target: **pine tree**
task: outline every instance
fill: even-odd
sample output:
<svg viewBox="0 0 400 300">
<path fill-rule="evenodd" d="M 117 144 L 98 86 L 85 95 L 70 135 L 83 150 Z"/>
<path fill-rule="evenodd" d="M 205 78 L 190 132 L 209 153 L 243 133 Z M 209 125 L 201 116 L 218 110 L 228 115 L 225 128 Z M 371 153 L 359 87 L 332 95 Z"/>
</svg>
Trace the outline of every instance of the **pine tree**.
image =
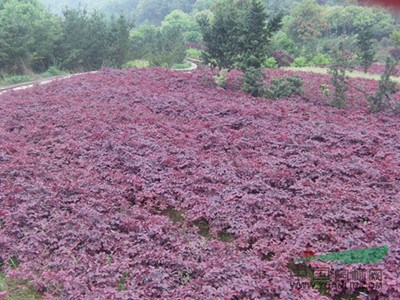
<svg viewBox="0 0 400 300">
<path fill-rule="evenodd" d="M 109 58 L 112 65 L 120 69 L 125 62 L 126 62 L 127 56 L 129 49 L 129 32 L 132 25 L 125 17 L 125 16 L 121 14 L 118 19 L 111 24 L 110 35 Z"/>
<path fill-rule="evenodd" d="M 261 66 L 266 57 L 266 48 L 268 41 L 266 26 L 267 15 L 266 12 L 265 7 L 259 0 L 252 0 L 251 5 L 247 12 L 245 13 L 244 24 L 239 41 L 239 47 L 241 51 L 239 59 L 239 66 L 242 70 L 246 70 L 249 68 L 261 68 Z"/>
<path fill-rule="evenodd" d="M 268 18 L 265 7 L 260 0 L 240 0 L 234 1 L 222 0 L 217 3 L 214 14 L 214 20 L 209 20 L 207 16 L 203 16 L 198 20 L 203 35 L 203 39 L 207 49 L 206 49 L 204 57 L 205 62 L 222 69 L 230 69 L 237 67 L 243 70 L 250 68 L 260 68 L 265 59 L 266 51 L 270 38 L 275 31 L 279 29 L 280 25 L 281 16 L 273 17 L 267 24 Z"/>
</svg>

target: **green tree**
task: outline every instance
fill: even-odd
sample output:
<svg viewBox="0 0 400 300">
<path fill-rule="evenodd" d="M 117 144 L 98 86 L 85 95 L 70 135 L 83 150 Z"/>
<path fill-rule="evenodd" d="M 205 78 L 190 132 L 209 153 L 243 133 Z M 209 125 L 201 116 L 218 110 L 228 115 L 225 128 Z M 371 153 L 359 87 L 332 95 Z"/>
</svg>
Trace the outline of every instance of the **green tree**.
<svg viewBox="0 0 400 300">
<path fill-rule="evenodd" d="M 54 54 L 57 41 L 62 37 L 58 19 L 46 12 L 44 6 L 39 2 L 35 0 L 8 0 L 1 3 L 0 18 L 0 68 L 8 72 L 22 74 L 28 72 L 32 69 L 35 71 L 42 71 L 47 69 L 50 65 L 54 63 Z"/>
<path fill-rule="evenodd" d="M 109 27 L 104 15 L 96 11 L 90 14 L 85 10 L 67 9 L 63 12 L 64 16 L 62 23 L 63 41 L 60 47 L 60 59 L 62 63 L 62 67 L 78 71 L 81 70 L 95 70 L 101 68 L 108 58 L 109 44 Z"/>
<path fill-rule="evenodd" d="M 137 6 L 137 18 L 139 23 L 143 23 L 155 25 L 160 25 L 161 21 L 173 10 L 179 9 L 187 13 L 191 11 L 195 0 L 140 0 Z"/>
<path fill-rule="evenodd" d="M 210 16 L 204 14 L 199 16 L 198 21 L 202 34 L 204 43 L 207 49 L 203 54 L 203 58 L 205 62 L 217 67 L 220 69 L 232 69 L 237 57 L 236 46 L 238 43 L 239 10 L 235 7 L 234 3 L 226 0 L 222 0 L 217 3 L 214 9 L 214 17 L 210 19 Z"/>
<path fill-rule="evenodd" d="M 282 30 L 281 30 L 277 32 L 277 33 L 273 35 L 271 39 L 271 43 L 270 47 L 272 51 L 284 50 L 285 51 L 292 56 L 296 57 L 299 56 L 300 52 L 297 45 L 293 40 L 288 37 L 286 33 Z"/>
<path fill-rule="evenodd" d="M 157 41 L 155 49 L 150 58 L 150 63 L 151 65 L 167 67 L 169 68 L 176 64 L 182 63 L 186 55 L 186 50 L 184 42 L 183 36 L 180 31 L 175 28 L 162 28 L 158 30 L 157 37 Z"/>
<path fill-rule="evenodd" d="M 369 68 L 373 63 L 374 61 L 375 52 L 373 43 L 372 39 L 373 35 L 372 29 L 370 27 L 366 27 L 362 29 L 361 29 L 357 35 L 358 56 L 360 63 L 361 66 L 363 67 L 364 73 L 368 73 L 367 72 Z"/>
<path fill-rule="evenodd" d="M 129 41 L 130 47 L 130 54 L 132 59 L 147 59 L 153 52 L 155 48 L 157 43 L 158 33 L 158 28 L 152 25 L 142 25 L 130 33 Z"/>
<path fill-rule="evenodd" d="M 266 58 L 267 48 L 270 39 L 273 33 L 279 29 L 280 15 L 267 25 L 267 14 L 264 6 L 260 1 L 252 0 L 249 9 L 245 12 L 243 25 L 239 31 L 239 38 L 237 46 L 240 50 L 238 54 L 238 67 L 243 70 L 250 68 L 260 69 Z"/>
<path fill-rule="evenodd" d="M 280 14 L 288 15 L 290 10 L 294 3 L 299 2 L 302 0 L 262 0 L 265 5 L 267 9 L 268 13 L 273 15 Z"/>
<path fill-rule="evenodd" d="M 109 33 L 109 53 L 108 53 L 110 64 L 120 69 L 126 61 L 128 57 L 129 49 L 129 37 L 130 29 L 132 28 L 133 24 L 126 19 L 125 16 L 121 14 L 117 20 L 112 20 L 111 27 Z"/>
<path fill-rule="evenodd" d="M 137 7 L 137 18 L 139 23 L 143 23 L 155 25 L 159 25 L 164 18 L 170 11 L 169 4 L 168 6 L 168 1 L 164 0 L 140 0 Z"/>
<path fill-rule="evenodd" d="M 400 48 L 400 30 L 394 30 L 391 35 L 391 39 L 393 43 L 396 48 Z"/>
<path fill-rule="evenodd" d="M 195 10 L 200 11 L 207 10 L 211 9 L 212 4 L 216 1 L 214 0 L 198 0 L 194 3 L 193 8 Z"/>
<path fill-rule="evenodd" d="M 186 13 L 181 10 L 174 10 L 166 16 L 164 20 L 162 21 L 161 26 L 162 30 L 178 30 L 182 34 L 185 41 L 196 42 L 201 42 L 201 34 L 200 29 L 196 21 L 193 17 Z"/>
<path fill-rule="evenodd" d="M 379 39 L 390 34 L 392 30 L 393 20 L 392 16 L 386 11 L 378 7 L 363 7 L 355 5 L 351 5 L 347 6 L 336 6 L 327 9 L 326 18 L 328 25 L 328 34 L 335 34 L 336 36 L 343 35 L 352 35 L 356 34 L 365 28 L 370 27 L 373 34 L 373 38 L 380 40 Z"/>
<path fill-rule="evenodd" d="M 139 0 L 114 0 L 110 1 L 100 1 L 96 2 L 98 6 L 98 10 L 111 15 L 117 15 L 122 14 L 127 18 L 131 18 L 136 10 Z"/>
<path fill-rule="evenodd" d="M 179 29 L 179 27 L 169 26 L 158 28 L 152 25 L 142 25 L 130 34 L 130 47 L 133 59 L 141 59 L 148 60 L 151 65 L 157 66 L 170 67 L 174 64 L 183 62 L 186 52 L 183 35 Z"/>
<path fill-rule="evenodd" d="M 288 25 L 288 31 L 289 35 L 296 41 L 303 45 L 308 42 L 312 42 L 316 38 L 320 37 L 323 31 L 326 27 L 326 24 L 323 7 L 319 5 L 315 0 L 306 0 L 300 3 L 296 3 L 291 11 L 291 15 L 292 17 Z"/>
<path fill-rule="evenodd" d="M 332 75 L 331 80 L 334 88 L 333 99 L 330 104 L 332 106 L 338 108 L 345 108 L 347 105 L 347 97 L 346 93 L 348 89 L 347 75 L 347 71 L 354 69 L 354 59 L 353 54 L 345 50 L 343 43 L 340 43 L 339 47 L 331 52 L 331 61 L 328 69 L 328 73 Z"/>
<path fill-rule="evenodd" d="M 400 113 L 400 103 L 391 97 L 400 90 L 397 85 L 397 83 L 390 78 L 398 73 L 397 69 L 400 59 L 400 48 L 392 49 L 390 55 L 386 58 L 386 62 L 384 71 L 380 79 L 378 88 L 373 95 L 367 95 L 367 101 L 370 111 L 374 113 L 382 111 L 391 108 L 395 113 Z"/>
<path fill-rule="evenodd" d="M 211 18 L 206 15 L 202 15 L 198 20 L 201 30 L 206 48 L 204 55 L 205 62 L 222 69 L 231 69 L 237 66 L 243 70 L 249 68 L 259 68 L 265 60 L 267 47 L 272 34 L 279 29 L 281 17 L 276 17 L 267 22 L 267 15 L 265 11 L 265 6 L 258 0 L 241 0 L 234 1 L 222 0 L 217 2 L 214 8 L 214 17 Z"/>
</svg>

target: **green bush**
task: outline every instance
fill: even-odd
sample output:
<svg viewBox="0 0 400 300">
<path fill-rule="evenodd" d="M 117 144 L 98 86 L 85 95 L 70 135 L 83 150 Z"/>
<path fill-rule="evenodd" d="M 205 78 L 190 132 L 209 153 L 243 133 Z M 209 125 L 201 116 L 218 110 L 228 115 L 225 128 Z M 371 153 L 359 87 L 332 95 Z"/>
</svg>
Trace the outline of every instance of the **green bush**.
<svg viewBox="0 0 400 300">
<path fill-rule="evenodd" d="M 51 66 L 47 71 L 41 74 L 41 76 L 45 78 L 49 77 L 58 76 L 67 75 L 71 73 L 61 70 L 54 66 Z"/>
<path fill-rule="evenodd" d="M 186 62 L 185 60 L 185 62 L 177 64 L 174 64 L 172 67 L 172 69 L 186 69 L 190 67 L 191 67 L 191 63 L 190 62 Z"/>
<path fill-rule="evenodd" d="M 306 58 L 301 56 L 301 57 L 296 58 L 291 65 L 291 67 L 305 67 L 309 66 L 309 64 Z"/>
<path fill-rule="evenodd" d="M 2 85 L 6 85 L 22 83 L 32 81 L 33 79 L 32 77 L 25 75 L 15 75 L 7 77 L 6 77 L 2 80 L 1 80 L 0 84 Z"/>
<path fill-rule="evenodd" d="M 391 35 L 391 39 L 395 47 L 400 47 L 400 31 L 396 30 L 394 30 Z"/>
<path fill-rule="evenodd" d="M 315 55 L 310 62 L 310 65 L 313 66 L 326 66 L 330 64 L 330 56 L 326 54 L 318 53 L 320 54 Z"/>
<path fill-rule="evenodd" d="M 124 66 L 121 67 L 126 68 L 145 68 L 149 67 L 149 62 L 145 60 L 131 60 L 133 61 L 129 61 L 122 65 Z"/>
<path fill-rule="evenodd" d="M 264 72 L 260 69 L 254 68 L 250 68 L 246 70 L 246 71 L 243 78 L 242 91 L 249 93 L 253 96 L 256 97 L 261 97 L 265 96 L 266 92 L 266 87 L 264 83 L 264 79 L 266 76 Z"/>
<path fill-rule="evenodd" d="M 263 67 L 273 69 L 277 69 L 278 67 L 278 66 L 274 57 L 271 57 L 266 59 L 263 65 Z"/>
<path fill-rule="evenodd" d="M 201 59 L 202 53 L 204 53 L 200 50 L 194 48 L 190 48 L 186 50 L 186 55 L 191 58 L 200 59 Z"/>
<path fill-rule="evenodd" d="M 270 88 L 266 92 L 266 97 L 272 99 L 278 99 L 291 96 L 292 95 L 297 95 L 303 93 L 302 87 L 303 83 L 302 79 L 298 76 L 289 76 L 281 78 L 271 78 L 271 84 Z"/>
<path fill-rule="evenodd" d="M 225 88 L 227 81 L 228 70 L 227 69 L 223 69 L 221 70 L 220 70 L 219 74 L 215 76 L 214 77 L 216 85 L 219 87 Z"/>
<path fill-rule="evenodd" d="M 328 74 L 332 75 L 331 78 L 331 82 L 334 88 L 332 101 L 329 104 L 333 107 L 341 109 L 346 107 L 348 102 L 347 95 L 348 85 L 346 81 L 347 77 L 347 71 L 350 71 L 354 69 L 355 58 L 354 54 L 349 51 L 344 50 L 344 44 L 340 43 L 338 48 L 334 51 L 331 52 L 331 61 L 328 70 Z"/>
<path fill-rule="evenodd" d="M 369 108 L 372 113 L 376 113 L 382 111 L 391 107 L 396 113 L 400 113 L 400 105 L 392 96 L 396 93 L 400 91 L 397 85 L 397 83 L 391 80 L 391 76 L 396 75 L 397 71 L 396 70 L 400 60 L 400 49 L 396 49 L 390 54 L 392 55 L 387 57 L 384 72 L 381 77 L 378 88 L 373 95 L 369 95 L 366 100 Z"/>
</svg>

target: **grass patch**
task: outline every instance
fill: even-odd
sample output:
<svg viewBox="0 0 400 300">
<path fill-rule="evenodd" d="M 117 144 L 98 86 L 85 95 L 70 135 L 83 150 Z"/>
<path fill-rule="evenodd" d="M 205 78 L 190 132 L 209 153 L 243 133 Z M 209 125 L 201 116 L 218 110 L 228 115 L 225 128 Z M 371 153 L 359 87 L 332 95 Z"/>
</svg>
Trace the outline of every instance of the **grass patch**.
<svg viewBox="0 0 400 300">
<path fill-rule="evenodd" d="M 192 226 L 198 227 L 198 234 L 206 238 L 210 238 L 211 237 L 210 232 L 210 226 L 208 221 L 207 220 L 202 218 L 203 219 L 200 219 L 191 223 Z"/>
<path fill-rule="evenodd" d="M 160 214 L 160 215 L 167 216 L 170 220 L 172 222 L 176 224 L 183 225 L 185 219 L 182 212 L 179 211 L 172 207 L 168 207 L 167 209 L 161 211 Z"/>
<path fill-rule="evenodd" d="M 224 242 L 228 242 L 228 243 L 233 241 L 234 240 L 234 236 L 227 231 L 227 229 L 225 229 L 220 231 L 219 231 L 217 235 L 218 235 L 218 239 Z"/>
<path fill-rule="evenodd" d="M 202 55 L 203 51 L 193 48 L 190 48 L 186 50 L 186 53 L 187 57 L 194 58 L 200 60 Z"/>
<path fill-rule="evenodd" d="M 178 70 L 182 69 L 186 69 L 190 67 L 191 67 L 192 64 L 189 62 L 185 62 L 178 64 L 174 64 L 172 67 L 172 69 Z"/>
<path fill-rule="evenodd" d="M 14 256 L 10 258 L 8 262 L 9 267 L 12 269 L 17 269 L 19 267 L 20 263 L 17 257 L 15 256 Z"/>
<path fill-rule="evenodd" d="M 129 274 L 126 272 L 124 272 L 122 276 L 119 278 L 117 286 L 117 290 L 120 291 L 126 291 L 127 289 L 127 281 Z"/>
<path fill-rule="evenodd" d="M 131 60 L 133 61 L 129 61 L 122 65 L 124 66 L 121 67 L 126 68 L 148 68 L 150 65 L 149 61 L 145 60 Z"/>
<path fill-rule="evenodd" d="M 328 68 L 314 67 L 285 67 L 287 68 L 283 68 L 283 69 L 291 71 L 298 71 L 315 73 L 320 74 L 328 74 L 327 72 Z M 359 78 L 376 80 L 380 80 L 381 75 L 377 74 L 363 73 L 364 72 L 354 71 L 350 72 L 350 70 L 347 74 L 347 75 L 352 78 Z M 400 78 L 396 77 L 392 77 L 391 79 L 396 82 L 400 83 Z"/>
<path fill-rule="evenodd" d="M 4 272 L 0 272 L 0 292 L 6 292 L 6 296 L 5 300 L 39 300 L 43 298 L 43 294 L 39 293 L 33 288 L 29 286 L 28 281 L 20 281 L 13 279 L 7 278 Z"/>
<path fill-rule="evenodd" d="M 41 74 L 41 77 L 45 78 L 57 76 L 69 75 L 70 73 L 66 71 L 61 70 L 54 66 L 52 66 L 45 72 Z"/>
<path fill-rule="evenodd" d="M 32 81 L 34 78 L 30 76 L 24 75 L 15 75 L 7 77 L 6 77 L 0 81 L 0 86 L 4 86 L 16 84 Z"/>
</svg>

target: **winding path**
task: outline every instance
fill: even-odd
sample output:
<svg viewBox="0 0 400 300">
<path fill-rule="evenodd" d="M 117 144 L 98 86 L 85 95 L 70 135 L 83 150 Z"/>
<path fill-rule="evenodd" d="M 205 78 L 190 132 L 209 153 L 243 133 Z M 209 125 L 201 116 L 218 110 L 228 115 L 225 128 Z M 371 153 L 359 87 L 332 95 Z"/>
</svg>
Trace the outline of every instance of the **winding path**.
<svg viewBox="0 0 400 300">
<path fill-rule="evenodd" d="M 91 71 L 93 72 L 80 73 L 68 75 L 64 75 L 52 77 L 44 79 L 41 79 L 33 81 L 16 84 L 2 87 L 0 87 L 0 95 L 10 91 L 14 91 L 26 89 L 31 88 L 35 86 L 47 84 L 52 82 L 56 80 L 65 79 L 75 76 L 81 75 L 84 74 L 96 73 L 98 71 Z M 185 60 L 189 61 L 191 63 L 191 67 L 184 69 L 176 69 L 175 71 L 191 72 L 192 71 L 197 70 L 199 61 L 190 58 Z"/>
</svg>

